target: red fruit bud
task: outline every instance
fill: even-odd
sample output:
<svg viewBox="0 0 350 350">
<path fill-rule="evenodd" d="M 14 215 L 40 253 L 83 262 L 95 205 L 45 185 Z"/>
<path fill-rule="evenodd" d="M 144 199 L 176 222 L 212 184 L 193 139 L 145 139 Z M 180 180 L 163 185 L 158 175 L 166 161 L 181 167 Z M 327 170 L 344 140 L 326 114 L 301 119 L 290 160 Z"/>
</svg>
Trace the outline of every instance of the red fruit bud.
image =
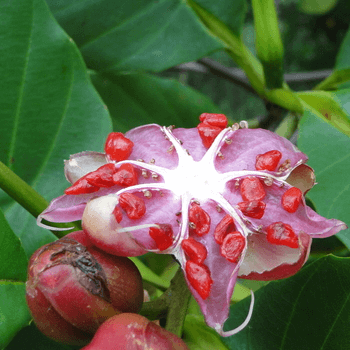
<svg viewBox="0 0 350 350">
<path fill-rule="evenodd" d="M 92 245 L 83 231 L 74 232 L 55 242 L 46 245 L 36 251 L 30 259 L 28 273 L 28 280 L 26 286 L 26 298 L 34 320 L 39 329 L 47 336 L 58 341 L 74 345 L 83 345 L 88 342 L 101 324 L 109 318 L 122 312 L 138 312 L 142 306 L 143 296 L 142 279 L 135 265 L 128 258 L 113 256 L 100 251 Z"/>
<path fill-rule="evenodd" d="M 128 313 L 124 313 L 113 317 L 103 323 L 96 333 L 91 343 L 81 350 L 123 350 L 127 349 L 134 350 L 144 350 L 148 349 L 157 350 L 188 350 L 187 345 L 180 338 L 140 315 Z"/>
</svg>

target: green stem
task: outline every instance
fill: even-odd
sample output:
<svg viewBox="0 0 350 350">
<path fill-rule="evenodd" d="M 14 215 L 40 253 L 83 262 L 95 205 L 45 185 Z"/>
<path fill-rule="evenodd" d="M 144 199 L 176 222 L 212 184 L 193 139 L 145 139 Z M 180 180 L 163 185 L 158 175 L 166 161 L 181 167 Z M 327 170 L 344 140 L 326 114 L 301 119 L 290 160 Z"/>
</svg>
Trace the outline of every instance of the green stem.
<svg viewBox="0 0 350 350">
<path fill-rule="evenodd" d="M 258 56 L 263 66 L 265 80 L 267 89 L 278 89 L 283 88 L 283 46 L 279 30 L 276 9 L 274 0 L 252 0 L 252 4 L 256 37 L 256 47 Z"/>
<path fill-rule="evenodd" d="M 47 208 L 48 202 L 37 192 L 17 175 L 4 164 L 0 161 L 0 187 L 11 197 L 17 202 L 25 209 L 36 218 L 37 216 Z M 57 224 L 58 227 L 74 227 L 79 230 L 79 224 L 75 223 L 69 223 L 67 224 Z M 65 231 L 64 234 L 59 231 L 51 231 L 59 238 L 72 231 Z"/>
<path fill-rule="evenodd" d="M 182 336 L 183 327 L 191 295 L 191 293 L 187 286 L 182 270 L 179 269 L 171 282 L 171 284 L 167 291 L 160 297 L 153 301 L 144 303 L 140 314 L 151 320 L 155 320 L 166 317 L 166 329 L 176 335 L 180 337 Z"/>
<path fill-rule="evenodd" d="M 157 320 L 166 317 L 169 305 L 169 294 L 171 294 L 171 290 L 169 288 L 168 291 L 164 293 L 163 294 L 162 296 L 157 299 L 153 301 L 143 303 L 142 309 L 141 309 L 140 313 L 141 315 L 146 317 L 151 320 Z"/>
<path fill-rule="evenodd" d="M 187 312 L 189 301 L 190 301 L 191 293 L 186 283 L 183 273 L 180 268 L 171 282 L 170 292 L 168 296 L 169 300 L 168 303 L 169 303 L 167 316 L 166 321 L 166 329 L 176 335 L 180 337 L 182 336 L 184 322 Z"/>
<path fill-rule="evenodd" d="M 212 34 L 222 41 L 228 53 L 233 59 L 244 71 L 253 88 L 261 97 L 286 109 L 299 113 L 303 113 L 303 108 L 298 98 L 288 87 L 286 83 L 281 84 L 282 78 L 281 74 L 283 72 L 279 69 L 276 79 L 277 83 L 273 82 L 272 86 L 281 86 L 277 89 L 269 89 L 266 83 L 263 65 L 244 44 L 240 35 L 232 32 L 230 28 L 219 19 L 200 5 L 194 0 L 187 0 L 187 4 L 194 10 L 202 22 Z M 283 51 L 282 45 L 278 38 L 279 32 L 276 26 L 277 20 L 276 16 L 274 28 L 275 33 L 274 37 L 278 39 L 276 42 L 277 51 Z M 270 9 L 273 4 L 272 0 L 269 0 Z M 279 58 L 284 53 L 278 52 Z M 274 11 L 273 7 L 270 12 Z M 268 60 L 268 64 L 272 63 Z"/>
<path fill-rule="evenodd" d="M 36 217 L 47 208 L 48 202 L 38 193 L 30 186 L 18 176 L 4 164 L 0 161 L 0 187 L 11 197 L 30 213 L 35 217 Z"/>
</svg>

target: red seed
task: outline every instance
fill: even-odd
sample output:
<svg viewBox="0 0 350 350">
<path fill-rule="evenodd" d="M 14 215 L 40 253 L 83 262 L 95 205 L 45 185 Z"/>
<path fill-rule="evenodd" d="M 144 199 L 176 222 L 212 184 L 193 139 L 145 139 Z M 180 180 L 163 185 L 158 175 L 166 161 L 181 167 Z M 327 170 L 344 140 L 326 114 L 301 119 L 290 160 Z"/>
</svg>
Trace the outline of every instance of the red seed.
<svg viewBox="0 0 350 350">
<path fill-rule="evenodd" d="M 228 233 L 236 230 L 236 227 L 234 223 L 234 219 L 228 214 L 220 221 L 220 223 L 216 226 L 214 234 L 214 238 L 217 243 L 221 245 L 222 244 L 225 237 Z"/>
<path fill-rule="evenodd" d="M 85 175 L 86 180 L 92 185 L 94 186 L 101 187 L 110 187 L 114 185 L 113 178 L 113 174 L 115 173 L 116 169 L 114 164 L 113 163 L 109 163 L 102 166 L 96 170 Z"/>
<path fill-rule="evenodd" d="M 265 170 L 272 171 L 276 170 L 277 167 L 282 157 L 282 153 L 277 150 L 273 150 L 266 152 L 267 153 L 257 155 L 256 160 L 256 165 L 255 163 L 256 170 Z"/>
<path fill-rule="evenodd" d="M 99 187 L 91 185 L 86 179 L 85 177 L 81 177 L 83 178 L 78 179 L 75 183 L 64 191 L 66 195 L 77 195 L 91 193 L 95 192 L 99 190 Z"/>
<path fill-rule="evenodd" d="M 132 186 L 138 184 L 137 174 L 134 167 L 130 164 L 122 164 L 118 170 L 113 176 L 114 185 L 115 184 L 125 187 Z"/>
<path fill-rule="evenodd" d="M 181 244 L 182 249 L 183 249 L 188 256 L 189 260 L 193 261 L 198 264 L 203 264 L 203 263 L 207 256 L 207 250 L 205 246 L 201 243 L 192 238 L 187 238 L 189 239 L 184 239 Z"/>
<path fill-rule="evenodd" d="M 157 248 L 161 251 L 162 251 L 170 247 L 173 243 L 173 230 L 171 225 L 169 224 L 156 224 L 160 227 L 151 227 L 149 230 L 149 234 L 151 238 L 155 241 Z"/>
<path fill-rule="evenodd" d="M 119 161 L 125 160 L 129 157 L 132 152 L 132 151 L 134 144 L 132 141 L 125 137 L 122 133 L 118 132 L 113 132 L 111 133 L 110 133 L 106 141 L 105 146 L 105 151 L 108 156 L 110 160 Z"/>
<path fill-rule="evenodd" d="M 186 271 L 187 278 L 192 286 L 197 292 L 201 297 L 204 300 L 208 298 L 210 294 L 212 283 L 213 285 L 213 280 L 211 279 L 211 275 L 209 270 L 207 266 L 198 264 L 190 260 L 188 260 L 185 267 Z"/>
<path fill-rule="evenodd" d="M 129 218 L 134 220 L 139 219 L 144 215 L 146 211 L 146 207 L 144 202 L 142 198 L 138 197 L 135 195 L 128 193 L 122 193 L 119 197 L 119 203 L 121 207 L 126 213 Z"/>
<path fill-rule="evenodd" d="M 219 127 L 222 129 L 226 128 L 228 123 L 227 118 L 224 114 L 202 113 L 199 118 L 202 123 L 208 124 L 214 126 Z"/>
<path fill-rule="evenodd" d="M 297 210 L 301 201 L 302 197 L 302 192 L 300 189 L 295 187 L 291 187 L 283 194 L 282 199 L 282 205 L 285 210 L 290 213 L 295 213 Z"/>
<path fill-rule="evenodd" d="M 251 217 L 253 218 L 260 219 L 263 217 L 266 205 L 264 202 L 260 201 L 252 201 L 248 202 L 241 202 L 237 204 L 239 208 L 245 216 Z"/>
<path fill-rule="evenodd" d="M 197 127 L 200 136 L 205 147 L 208 148 L 211 146 L 215 139 L 218 135 L 223 129 L 219 127 L 210 125 L 205 123 L 200 123 Z"/>
<path fill-rule="evenodd" d="M 120 223 L 122 219 L 122 213 L 119 207 L 117 205 L 113 211 L 113 214 L 117 222 Z"/>
<path fill-rule="evenodd" d="M 287 246 L 291 248 L 298 248 L 299 246 L 298 241 L 298 237 L 295 233 L 290 225 L 282 223 L 283 222 L 276 222 L 274 223 L 273 223 L 267 227 L 267 239 L 270 243 L 278 245 L 283 245 Z"/>
<path fill-rule="evenodd" d="M 240 191 L 241 191 L 241 195 L 244 201 L 260 201 L 264 198 L 266 194 L 262 183 L 259 178 L 253 177 L 247 177 L 249 178 L 244 178 L 241 184 Z"/>
<path fill-rule="evenodd" d="M 221 255 L 227 259 L 229 261 L 233 263 L 237 263 L 241 254 L 245 247 L 245 238 L 240 232 L 236 231 L 235 232 L 229 233 L 225 238 L 221 247 L 221 252 L 220 250 Z"/>
<path fill-rule="evenodd" d="M 211 221 L 210 217 L 198 204 L 194 203 L 193 203 L 190 208 L 189 213 L 189 221 L 193 223 L 196 226 L 192 228 L 191 225 L 189 229 L 190 234 L 197 234 L 198 236 L 202 236 L 208 233 L 210 229 L 210 225 Z"/>
</svg>

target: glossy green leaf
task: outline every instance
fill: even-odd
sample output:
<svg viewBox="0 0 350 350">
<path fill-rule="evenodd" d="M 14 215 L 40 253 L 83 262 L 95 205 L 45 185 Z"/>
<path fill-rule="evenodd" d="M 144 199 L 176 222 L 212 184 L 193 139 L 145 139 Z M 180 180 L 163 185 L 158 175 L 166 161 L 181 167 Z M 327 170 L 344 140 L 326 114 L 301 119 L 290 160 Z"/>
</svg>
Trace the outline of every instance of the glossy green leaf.
<svg viewBox="0 0 350 350">
<path fill-rule="evenodd" d="M 314 169 L 318 184 L 308 192 L 308 196 L 313 202 L 319 214 L 328 218 L 335 218 L 343 221 L 350 227 L 350 182 L 349 178 L 350 168 L 350 138 L 337 130 L 319 118 L 310 111 L 306 111 L 300 123 L 300 132 L 298 140 L 298 147 L 309 156 L 308 164 Z M 350 250 L 350 229 L 338 233 L 337 236 Z M 342 95 L 338 95 L 339 99 L 343 99 L 344 105 L 350 112 L 350 103 L 345 103 L 345 100 L 350 100 L 349 91 Z"/>
<path fill-rule="evenodd" d="M 27 266 L 28 262 L 20 241 L 16 235 L 12 231 L 3 214 L 0 209 L 0 349 L 3 349 L 20 329 L 28 325 L 31 319 L 25 300 L 25 285 L 27 270 Z"/>
<path fill-rule="evenodd" d="M 190 350 L 200 350 L 204 349 L 209 350 L 228 350 L 221 340 L 219 335 L 212 329 L 207 326 L 204 321 L 202 316 L 198 316 L 190 314 L 186 316 L 184 327 L 183 338 L 188 346 Z"/>
<path fill-rule="evenodd" d="M 100 98 L 94 89 L 87 75 L 84 63 L 75 45 L 54 20 L 43 0 L 14 0 L 3 6 L 0 12 L 0 35 L 3 51 L 0 57 L 0 75 L 2 79 L 0 93 L 2 136 L 0 140 L 0 159 L 18 175 L 32 186 L 48 200 L 60 195 L 67 184 L 63 174 L 63 159 L 68 159 L 71 154 L 85 150 L 102 150 L 105 137 L 111 129 L 111 120 Z M 17 205 L 6 206 L 5 213 L 14 232 L 21 238 L 25 250 L 28 256 L 39 246 L 55 239 L 49 231 L 37 228 L 34 219 Z"/>
<path fill-rule="evenodd" d="M 5 347 L 20 329 L 30 324 L 31 318 L 25 299 L 25 282 L 17 282 L 5 281 L 0 279 L 0 349 L 4 349 Z"/>
<path fill-rule="evenodd" d="M 339 88 L 344 88 L 349 87 L 350 73 L 350 68 L 346 69 L 338 70 L 337 69 L 328 77 L 320 83 L 313 89 L 317 90 L 335 90 Z"/>
<path fill-rule="evenodd" d="M 211 13 L 221 21 L 227 25 L 237 36 L 240 36 L 242 31 L 245 17 L 247 10 L 247 0 L 234 0 L 236 1 L 228 0 L 215 1 L 211 0 L 196 0 L 196 4 L 197 3 Z"/>
<path fill-rule="evenodd" d="M 332 92 L 320 91 L 308 91 L 296 93 L 296 96 L 298 96 L 303 104 L 305 109 L 312 112 L 320 118 L 334 127 L 346 135 L 350 136 L 350 116 L 349 112 L 344 109 L 336 94 Z"/>
<path fill-rule="evenodd" d="M 7 222 L 1 210 L 0 211 L 0 280 L 26 281 L 27 267 L 28 261 L 20 241 L 18 237 L 14 233 Z"/>
<path fill-rule="evenodd" d="M 274 0 L 253 0 L 252 2 L 254 17 L 254 22 L 256 37 L 256 47 L 258 56 L 263 65 L 266 84 L 268 89 L 277 89 L 282 88 L 283 82 L 283 46 L 279 30 L 278 21 Z"/>
<path fill-rule="evenodd" d="M 316 261 L 303 269 L 294 276 L 285 280 L 271 282 L 266 286 L 255 293 L 256 301 L 251 321 L 245 329 L 232 337 L 221 339 L 230 349 L 241 350 L 321 350 L 348 349 L 350 345 L 349 331 L 350 317 L 350 276 L 349 272 L 350 266 L 350 259 L 327 256 Z M 226 322 L 226 329 L 232 329 L 241 323 L 245 318 L 249 309 L 250 297 L 231 307 L 230 319 Z"/>
<path fill-rule="evenodd" d="M 344 84 L 350 80 L 350 29 L 349 29 L 343 41 L 337 56 L 336 60 L 335 69 L 333 73 L 323 81 L 317 85 L 315 89 L 322 90 L 322 89 L 327 90 L 331 90 L 336 89 L 340 87 L 344 88 L 349 87 L 350 83 Z"/>
<path fill-rule="evenodd" d="M 218 108 L 211 102 L 209 98 L 198 92 L 174 80 L 157 77 L 145 74 L 129 75 L 109 76 L 110 79 L 94 74 L 92 80 L 96 88 L 108 106 L 113 120 L 114 130 L 116 130 L 124 132 L 134 127 L 151 123 L 157 123 L 161 125 L 174 125 L 178 127 L 194 127 L 198 122 L 199 115 L 204 112 L 220 112 Z"/>
<path fill-rule="evenodd" d="M 14 338 L 6 348 L 6 350 L 23 350 L 21 349 L 30 350 L 77 350 L 81 349 L 81 347 L 65 345 L 50 339 L 42 334 L 36 327 L 34 323 L 31 323 L 31 325 L 22 329 Z"/>
<path fill-rule="evenodd" d="M 161 71 L 175 65 L 188 61 L 195 60 L 223 47 L 221 43 L 209 34 L 185 1 L 175 0 L 150 1 L 146 0 L 130 0 L 122 3 L 111 0 L 102 0 L 76 1 L 64 0 L 59 2 L 52 0 L 47 1 L 57 20 L 78 45 L 88 66 L 93 69 L 103 71 L 113 69 L 120 71 Z"/>
</svg>

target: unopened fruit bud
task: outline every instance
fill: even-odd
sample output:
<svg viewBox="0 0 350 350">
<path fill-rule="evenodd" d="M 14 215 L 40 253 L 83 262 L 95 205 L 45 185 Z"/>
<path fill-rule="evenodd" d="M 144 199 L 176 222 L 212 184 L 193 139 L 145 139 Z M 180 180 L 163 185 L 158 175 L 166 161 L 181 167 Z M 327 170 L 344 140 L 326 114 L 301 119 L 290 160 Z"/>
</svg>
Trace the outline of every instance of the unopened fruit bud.
<svg viewBox="0 0 350 350">
<path fill-rule="evenodd" d="M 85 345 L 104 321 L 117 314 L 124 312 L 138 312 L 142 306 L 143 298 L 143 292 L 141 275 L 132 261 L 124 257 L 113 256 L 99 250 L 93 246 L 83 231 L 79 231 L 70 234 L 59 240 L 44 246 L 37 250 L 30 259 L 26 287 L 26 298 L 34 320 L 38 328 L 47 336 L 57 341 L 74 345 Z"/>
</svg>

